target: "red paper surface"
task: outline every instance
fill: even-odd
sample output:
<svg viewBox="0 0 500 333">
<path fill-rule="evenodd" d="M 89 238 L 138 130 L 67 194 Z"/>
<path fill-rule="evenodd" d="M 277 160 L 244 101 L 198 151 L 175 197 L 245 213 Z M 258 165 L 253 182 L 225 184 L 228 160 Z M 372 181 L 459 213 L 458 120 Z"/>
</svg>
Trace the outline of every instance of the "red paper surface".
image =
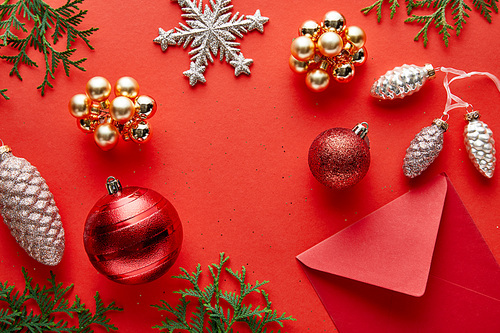
<svg viewBox="0 0 500 333">
<path fill-rule="evenodd" d="M 434 180 L 402 196 L 298 256 L 310 280 L 340 332 L 419 332 L 423 330 L 441 332 L 498 332 L 500 328 L 498 317 L 500 313 L 500 288 L 496 282 L 500 277 L 500 267 L 494 258 L 449 180 L 443 176 L 439 176 Z M 421 260 L 421 254 L 434 253 L 434 244 L 436 248 L 430 271 L 429 262 Z M 420 282 L 425 290 L 415 289 L 420 294 L 414 293 L 415 282 Z M 415 206 L 419 206 L 425 213 L 414 212 Z M 440 225 L 436 242 L 436 225 Z M 414 243 L 419 243 L 421 249 L 415 249 Z M 394 223 L 399 217 L 401 225 Z M 413 228 L 410 224 L 421 225 Z"/>
<path fill-rule="evenodd" d="M 53 87 L 43 98 L 36 89 L 43 79 L 43 59 L 35 52 L 29 52 L 42 68 L 21 67 L 22 81 L 8 75 L 11 65 L 0 61 L 1 88 L 9 88 L 10 101 L 0 100 L 0 138 L 13 149 L 14 154 L 28 159 L 43 175 L 55 197 L 66 231 L 67 248 L 61 264 L 52 269 L 61 282 L 75 284 L 74 291 L 89 305 L 95 292 L 99 290 L 105 302 L 116 301 L 126 311 L 110 315 L 122 332 L 156 332 L 150 326 L 161 323 L 161 314 L 149 306 L 163 298 L 174 303 L 178 297 L 171 292 L 188 286 L 183 282 L 169 278 L 183 267 L 192 270 L 199 261 L 203 268 L 217 260 L 220 250 L 230 255 L 232 268 L 247 267 L 249 281 L 268 280 L 267 290 L 275 308 L 297 318 L 282 330 L 289 332 L 333 332 L 335 327 L 296 260 L 295 256 L 443 171 L 447 173 L 496 259 L 500 259 L 500 236 L 498 219 L 500 215 L 498 174 L 490 181 L 479 175 L 468 159 L 463 143 L 463 111 L 452 111 L 441 155 L 423 175 L 411 181 L 403 176 L 401 168 L 406 148 L 414 135 L 441 115 L 446 99 L 441 72 L 418 93 L 401 101 L 379 102 L 368 95 L 372 82 L 388 70 L 405 63 L 422 65 L 426 62 L 469 71 L 478 70 L 500 75 L 497 63 L 500 16 L 493 14 L 491 25 L 474 10 L 460 36 L 450 38 L 450 46 L 446 49 L 435 31 L 430 32 L 428 48 L 412 40 L 421 26 L 402 23 L 407 16 L 402 7 L 391 21 L 387 7 L 380 25 L 373 14 L 366 17 L 358 10 L 374 2 L 330 1 L 277 1 L 233 0 L 234 11 L 250 16 L 257 9 L 270 19 L 262 34 L 254 30 L 238 41 L 245 56 L 254 60 L 251 76 L 241 75 L 235 79 L 233 67 L 217 60 L 204 72 L 208 83 L 191 88 L 182 73 L 189 68 L 189 51 L 179 46 L 169 48 L 165 53 L 152 41 L 158 34 L 158 28 L 171 29 L 183 21 L 181 8 L 169 0 L 132 2 L 110 1 L 85 1 L 82 8 L 89 10 L 82 26 L 101 28 L 90 39 L 95 51 L 88 50 L 82 42 L 76 43 L 76 57 L 87 57 L 86 72 L 72 71 L 69 79 L 59 67 Z M 106 191 L 103 184 L 111 174 L 124 184 L 151 188 L 168 198 L 176 208 L 184 226 L 183 248 L 177 262 L 164 277 L 148 285 L 124 286 L 113 283 L 97 273 L 89 262 L 83 247 L 83 225 L 89 210 Z M 151 141 L 143 145 L 120 142 L 113 151 L 103 152 L 96 147 L 91 136 L 82 134 L 67 110 L 68 101 L 74 94 L 84 92 L 86 81 L 96 75 L 107 77 L 113 84 L 120 76 L 130 75 L 140 83 L 141 93 L 153 96 L 158 102 L 158 110 L 151 122 L 154 133 Z M 292 73 L 288 67 L 289 48 L 300 24 L 307 19 L 320 20 L 328 10 L 338 10 L 345 15 L 348 25 L 358 25 L 366 31 L 368 59 L 349 84 L 333 84 L 325 93 L 315 94 L 306 89 L 303 76 Z M 323 187 L 310 174 L 307 163 L 308 147 L 319 133 L 331 127 L 352 127 L 363 120 L 369 123 L 372 162 L 366 177 L 353 188 L 340 193 Z M 0 223 L 0 278 L 24 286 L 20 267 L 26 267 L 36 282 L 44 282 L 49 276 L 49 269 L 29 258 L 11 236 L 6 226 Z M 500 132 L 498 109 L 500 95 L 490 80 L 480 77 L 452 83 L 453 92 L 474 105 L 495 134 Z M 64 1 L 48 1 L 58 5 Z"/>
</svg>

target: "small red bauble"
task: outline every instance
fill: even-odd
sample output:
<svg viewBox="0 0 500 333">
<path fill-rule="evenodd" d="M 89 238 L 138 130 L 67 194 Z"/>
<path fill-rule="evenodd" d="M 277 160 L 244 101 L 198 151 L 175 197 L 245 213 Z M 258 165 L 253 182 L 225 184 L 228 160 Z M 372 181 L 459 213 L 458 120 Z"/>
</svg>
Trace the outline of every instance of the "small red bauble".
<svg viewBox="0 0 500 333">
<path fill-rule="evenodd" d="M 107 187 L 109 194 L 99 199 L 90 212 L 87 218 L 84 231 L 84 246 L 92 265 L 101 273 L 115 282 L 126 284 L 138 284 L 152 281 L 163 275 L 174 263 L 180 252 L 183 236 L 182 224 L 176 211 L 172 204 L 160 194 L 150 189 L 138 187 L 126 187 L 122 189 L 120 182 L 112 177 L 107 180 Z"/>
<path fill-rule="evenodd" d="M 369 168 L 370 162 L 370 152 L 367 140 L 368 127 L 368 123 L 362 123 L 355 126 L 352 130 L 345 128 L 333 128 L 325 131 L 319 134 L 310 146 L 308 158 L 309 166 L 313 175 L 319 182 L 328 187 L 336 189 L 343 189 L 354 185 L 360 181 L 366 174 Z"/>
</svg>

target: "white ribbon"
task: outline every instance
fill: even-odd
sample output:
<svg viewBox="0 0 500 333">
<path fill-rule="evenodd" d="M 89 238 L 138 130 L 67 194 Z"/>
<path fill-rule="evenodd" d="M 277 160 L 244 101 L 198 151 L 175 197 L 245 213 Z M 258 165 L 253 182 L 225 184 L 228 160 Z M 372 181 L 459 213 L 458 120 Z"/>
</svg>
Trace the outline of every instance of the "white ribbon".
<svg viewBox="0 0 500 333">
<path fill-rule="evenodd" d="M 464 71 L 452 68 L 440 67 L 438 69 L 446 74 L 443 83 L 445 89 L 447 94 L 447 99 L 443 115 L 449 117 L 448 112 L 453 109 L 462 107 L 466 108 L 468 107 L 472 107 L 472 105 L 464 101 L 460 98 L 451 92 L 450 86 L 452 82 L 458 80 L 474 76 L 475 75 L 482 75 L 486 76 L 492 80 L 495 84 L 500 93 L 500 80 L 494 75 L 488 72 L 478 72 L 476 71 L 468 73 Z M 449 81 L 448 77 L 449 74 L 457 75 L 450 80 Z"/>
</svg>

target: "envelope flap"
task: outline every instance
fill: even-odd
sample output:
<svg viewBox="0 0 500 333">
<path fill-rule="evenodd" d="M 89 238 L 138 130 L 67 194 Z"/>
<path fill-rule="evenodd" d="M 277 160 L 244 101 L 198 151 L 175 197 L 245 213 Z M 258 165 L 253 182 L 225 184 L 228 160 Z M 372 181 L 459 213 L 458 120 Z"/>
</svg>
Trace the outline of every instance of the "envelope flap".
<svg viewBox="0 0 500 333">
<path fill-rule="evenodd" d="M 445 176 L 440 176 L 424 186 L 411 191 L 403 195 L 355 223 L 299 255 L 297 259 L 309 268 L 344 277 L 414 296 L 422 296 L 425 291 L 447 190 L 447 181 Z"/>
</svg>

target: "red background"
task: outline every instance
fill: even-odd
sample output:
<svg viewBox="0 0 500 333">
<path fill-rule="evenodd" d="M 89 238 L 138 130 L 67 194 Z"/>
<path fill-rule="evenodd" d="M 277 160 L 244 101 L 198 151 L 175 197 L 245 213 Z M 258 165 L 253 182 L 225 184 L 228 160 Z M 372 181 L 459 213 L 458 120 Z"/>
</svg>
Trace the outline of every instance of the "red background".
<svg viewBox="0 0 500 333">
<path fill-rule="evenodd" d="M 90 39 L 95 51 L 88 50 L 82 42 L 76 43 L 78 57 L 87 57 L 86 72 L 72 71 L 69 79 L 59 67 L 53 87 L 42 98 L 36 88 L 43 78 L 43 60 L 34 52 L 29 52 L 39 63 L 39 69 L 22 67 L 23 82 L 8 76 L 10 65 L 0 62 L 1 88 L 9 88 L 10 101 L 0 100 L 0 138 L 13 149 L 14 154 L 27 159 L 38 168 L 54 195 L 66 230 L 66 250 L 62 262 L 55 268 L 45 267 L 31 259 L 16 243 L 4 223 L 0 227 L 0 278 L 23 287 L 21 267 L 26 267 L 36 282 L 44 282 L 52 269 L 60 282 L 75 283 L 74 292 L 90 305 L 95 291 L 99 290 L 105 302 L 114 301 L 126 310 L 109 315 L 122 332 L 154 332 L 150 327 L 162 320 L 161 314 L 149 306 L 165 299 L 175 303 L 178 297 L 171 292 L 189 285 L 169 277 L 184 267 L 191 271 L 200 262 L 208 275 L 207 265 L 218 260 L 219 252 L 224 251 L 231 257 L 230 267 L 237 270 L 243 265 L 249 269 L 249 282 L 271 280 L 266 287 L 275 308 L 296 318 L 297 322 L 286 322 L 285 332 L 330 332 L 336 330 L 295 258 L 298 254 L 442 171 L 448 174 L 496 258 L 500 260 L 499 195 L 498 175 L 489 180 L 480 175 L 469 161 L 463 144 L 464 110 L 452 110 L 443 150 L 434 164 L 421 177 L 410 181 L 403 176 L 401 167 L 406 148 L 414 135 L 441 115 L 446 97 L 440 73 L 416 95 L 390 103 L 379 102 L 368 95 L 372 82 L 388 70 L 403 63 L 452 67 L 468 71 L 488 71 L 498 76 L 498 14 L 491 25 L 473 9 L 461 36 L 451 36 L 447 49 L 434 29 L 430 34 L 428 48 L 412 40 L 421 26 L 402 23 L 406 17 L 405 8 L 400 8 L 393 20 L 389 20 L 389 8 L 385 7 L 382 22 L 377 25 L 375 13 L 365 17 L 359 10 L 373 1 L 285 1 L 233 0 L 234 12 L 252 16 L 257 8 L 270 19 L 263 34 L 253 31 L 240 40 L 243 55 L 254 60 L 250 76 L 235 77 L 232 66 L 218 61 L 208 66 L 205 75 L 207 83 L 191 88 L 182 73 L 189 68 L 188 50 L 172 46 L 164 53 L 153 41 L 160 27 L 169 30 L 182 22 L 180 6 L 170 1 L 134 1 L 126 4 L 122 1 L 86 1 L 81 7 L 90 10 L 81 27 L 100 27 Z M 163 278 L 145 285 L 126 286 L 113 283 L 97 273 L 87 259 L 82 242 L 83 227 L 88 211 L 106 191 L 104 184 L 109 175 L 119 178 L 123 184 L 149 187 L 163 194 L 176 207 L 184 226 L 183 248 L 177 262 Z M 92 137 L 81 133 L 66 108 L 72 95 L 84 91 L 87 80 L 96 75 L 107 77 L 112 84 L 121 76 L 132 76 L 140 83 L 141 93 L 153 96 L 159 104 L 158 112 L 151 121 L 154 132 L 152 140 L 144 145 L 120 142 L 114 150 L 104 153 L 93 142 Z M 320 20 L 328 10 L 338 10 L 346 17 L 348 25 L 358 25 L 366 31 L 368 59 L 349 84 L 333 84 L 323 94 L 312 93 L 305 87 L 304 78 L 288 69 L 289 46 L 300 24 L 307 19 Z M 310 174 L 307 163 L 308 148 L 318 133 L 332 127 L 351 127 L 362 121 L 369 122 L 372 160 L 368 175 L 354 188 L 339 192 L 322 187 Z M 452 90 L 482 113 L 482 119 L 495 131 L 500 131 L 499 94 L 492 81 L 479 77 L 452 84 Z M 47 1 L 53 5 L 64 1 Z"/>
</svg>

